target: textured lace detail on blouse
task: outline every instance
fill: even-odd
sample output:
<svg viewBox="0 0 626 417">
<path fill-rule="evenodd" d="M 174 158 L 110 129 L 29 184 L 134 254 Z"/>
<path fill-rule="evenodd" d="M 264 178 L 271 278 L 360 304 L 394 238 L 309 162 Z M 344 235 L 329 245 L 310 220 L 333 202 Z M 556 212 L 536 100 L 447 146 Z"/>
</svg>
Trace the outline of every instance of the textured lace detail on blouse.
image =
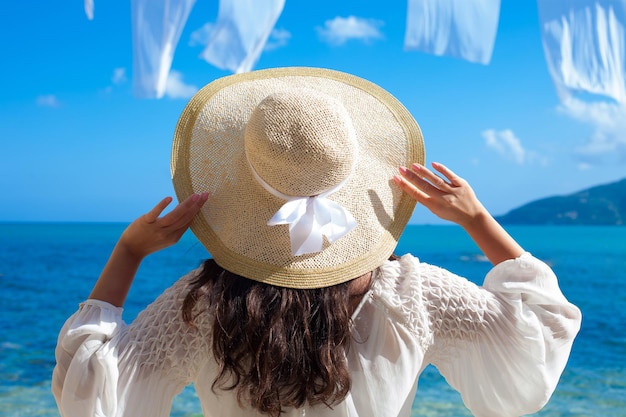
<svg viewBox="0 0 626 417">
<path fill-rule="evenodd" d="M 459 340 L 473 339 L 488 326 L 495 321 L 500 313 L 500 309 L 497 300 L 493 294 L 479 287 L 464 278 L 459 277 L 441 268 L 428 265 L 422 276 L 423 290 L 423 300 L 427 308 L 433 333 L 438 337 Z"/>
<path fill-rule="evenodd" d="M 401 322 L 418 338 L 423 348 L 432 342 L 432 338 L 462 340 L 472 339 L 500 314 L 499 304 L 495 296 L 467 280 L 441 268 L 420 262 L 412 256 L 405 256 L 395 261 L 390 261 L 381 266 L 379 276 L 373 289 L 375 294 L 385 302 L 390 311 L 401 316 Z"/>
<path fill-rule="evenodd" d="M 422 293 L 422 284 L 418 276 L 413 276 L 407 268 L 407 259 L 401 258 L 400 260 L 387 262 L 378 269 L 372 291 L 374 301 L 382 305 L 388 315 L 392 316 L 415 336 L 420 346 L 425 349 L 431 342 L 427 313 L 421 305 Z"/>
<path fill-rule="evenodd" d="M 210 354 L 210 318 L 208 314 L 199 314 L 194 319 L 194 327 L 183 322 L 181 308 L 184 299 L 189 289 L 189 284 L 195 277 L 195 271 L 180 279 L 144 310 L 128 328 L 126 333 L 122 335 L 122 343 L 125 339 L 129 341 L 120 360 L 122 366 L 128 363 L 142 370 L 157 371 L 163 370 L 167 372 L 169 377 L 182 383 L 187 384 L 193 381 L 199 368 L 205 363 Z M 205 306 L 205 301 L 199 300 L 194 310 L 194 313 Z"/>
</svg>

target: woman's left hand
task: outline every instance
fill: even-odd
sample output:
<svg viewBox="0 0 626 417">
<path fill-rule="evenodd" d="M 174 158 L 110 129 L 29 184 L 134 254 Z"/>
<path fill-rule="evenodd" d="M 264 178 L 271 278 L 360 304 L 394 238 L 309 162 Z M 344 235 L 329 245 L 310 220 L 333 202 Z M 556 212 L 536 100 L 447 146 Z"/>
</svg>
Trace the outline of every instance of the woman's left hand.
<svg viewBox="0 0 626 417">
<path fill-rule="evenodd" d="M 172 201 L 172 197 L 167 197 L 160 202 L 149 212 L 143 215 L 130 224 L 120 238 L 118 244 L 129 254 L 140 259 L 152 253 L 177 243 L 182 236 L 189 227 L 194 217 L 208 199 L 208 193 L 192 195 L 176 206 L 173 210 L 162 217 L 159 217 L 163 211 Z"/>
<path fill-rule="evenodd" d="M 114 249 L 89 297 L 91 299 L 97 299 L 119 307 L 123 306 L 139 266 L 144 257 L 159 250 L 175 244 L 189 227 L 194 217 L 208 199 L 208 193 L 194 194 L 178 205 L 169 213 L 159 218 L 163 211 L 172 201 L 172 197 L 167 197 L 160 202 L 150 211 L 131 223 L 122 234 Z"/>
</svg>

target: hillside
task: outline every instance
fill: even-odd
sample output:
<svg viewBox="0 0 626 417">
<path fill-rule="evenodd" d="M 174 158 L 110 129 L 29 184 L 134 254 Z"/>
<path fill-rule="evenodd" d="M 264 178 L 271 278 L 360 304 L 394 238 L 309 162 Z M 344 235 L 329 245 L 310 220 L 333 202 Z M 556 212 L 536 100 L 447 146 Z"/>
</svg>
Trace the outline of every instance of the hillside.
<svg viewBox="0 0 626 417">
<path fill-rule="evenodd" d="M 502 216 L 498 216 L 497 220 L 502 224 L 553 225 L 626 225 L 626 178 L 616 182 L 597 186 L 565 196 L 554 196 L 534 201 L 515 209 Z"/>
</svg>

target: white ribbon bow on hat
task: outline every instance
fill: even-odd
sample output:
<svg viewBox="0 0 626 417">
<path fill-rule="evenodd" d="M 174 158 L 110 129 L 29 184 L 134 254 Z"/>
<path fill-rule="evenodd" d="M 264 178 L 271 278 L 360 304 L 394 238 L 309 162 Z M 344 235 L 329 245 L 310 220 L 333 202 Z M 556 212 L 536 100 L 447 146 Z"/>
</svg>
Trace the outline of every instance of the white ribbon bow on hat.
<svg viewBox="0 0 626 417">
<path fill-rule="evenodd" d="M 356 221 L 349 211 L 339 204 L 324 197 L 332 192 L 327 192 L 311 197 L 299 197 L 289 199 L 267 223 L 271 226 L 282 224 L 289 224 L 291 248 L 293 256 L 319 252 L 323 249 L 323 235 L 331 244 L 348 233 L 357 225 Z"/>
<path fill-rule="evenodd" d="M 249 162 L 252 173 L 262 187 L 275 196 L 287 201 L 274 215 L 267 223 L 270 226 L 285 224 L 289 224 L 291 251 L 294 256 L 320 252 L 323 248 L 323 239 L 325 235 L 329 243 L 333 243 L 351 231 L 358 223 L 349 211 L 339 204 L 325 197 L 339 190 L 350 178 L 350 175 L 333 188 L 315 196 L 296 197 L 283 194 L 264 181 Z"/>
</svg>

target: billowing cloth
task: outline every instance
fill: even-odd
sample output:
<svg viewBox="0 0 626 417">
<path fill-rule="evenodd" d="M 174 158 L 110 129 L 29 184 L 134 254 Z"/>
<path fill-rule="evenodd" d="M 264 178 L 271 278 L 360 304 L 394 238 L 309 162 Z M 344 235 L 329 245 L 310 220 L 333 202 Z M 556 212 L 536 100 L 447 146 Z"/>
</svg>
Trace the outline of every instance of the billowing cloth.
<svg viewBox="0 0 626 417">
<path fill-rule="evenodd" d="M 548 401 L 564 368 L 581 321 L 580 311 L 565 299 L 550 268 L 526 252 L 520 258 L 503 262 L 491 270 L 480 287 L 443 269 L 420 262 L 411 255 L 387 262 L 375 272 L 371 288 L 353 314 L 352 340 L 347 359 L 352 379 L 351 391 L 344 401 L 330 409 L 322 406 L 286 410 L 284 416 L 409 417 L 420 373 L 428 363 L 434 364 L 452 386 L 460 392 L 464 402 L 476 417 L 515 417 L 537 411 Z M 211 391 L 217 365 L 210 352 L 211 318 L 201 313 L 192 328 L 181 320 L 181 304 L 196 273 L 192 272 L 166 291 L 128 326 L 121 319 L 122 310 L 100 301 L 88 300 L 66 322 L 59 335 L 52 388 L 62 416 L 164 417 L 169 415 L 173 397 L 189 384 L 194 383 L 205 416 L 260 416 L 255 411 L 240 408 L 234 391 Z M 202 300 L 196 308 L 207 308 Z"/>
<path fill-rule="evenodd" d="M 140 98 L 161 98 L 164 93 L 175 50 L 184 27 L 195 0 L 131 0 L 132 14 L 133 60 L 133 82 L 134 94 Z"/>
<path fill-rule="evenodd" d="M 94 14 L 94 5 L 93 0 L 84 0 L 84 7 L 86 15 L 89 20 L 93 20 Z"/>
<path fill-rule="evenodd" d="M 622 103 L 626 103 L 626 0 L 572 0 L 568 1 L 538 0 L 543 45 L 550 73 L 562 101 L 566 101 L 569 97 L 578 92 L 586 92 L 608 96 Z"/>
<path fill-rule="evenodd" d="M 405 49 L 409 50 L 413 49 L 437 55 L 446 55 L 464 59 L 476 63 L 489 64 L 495 41 L 499 18 L 500 0 L 408 0 L 407 23 L 404 45 Z"/>
<path fill-rule="evenodd" d="M 220 0 L 218 14 L 218 19 L 205 49 L 200 56 L 216 67 L 238 73 L 250 71 L 258 60 L 266 42 L 284 6 L 285 0 Z"/>
</svg>

